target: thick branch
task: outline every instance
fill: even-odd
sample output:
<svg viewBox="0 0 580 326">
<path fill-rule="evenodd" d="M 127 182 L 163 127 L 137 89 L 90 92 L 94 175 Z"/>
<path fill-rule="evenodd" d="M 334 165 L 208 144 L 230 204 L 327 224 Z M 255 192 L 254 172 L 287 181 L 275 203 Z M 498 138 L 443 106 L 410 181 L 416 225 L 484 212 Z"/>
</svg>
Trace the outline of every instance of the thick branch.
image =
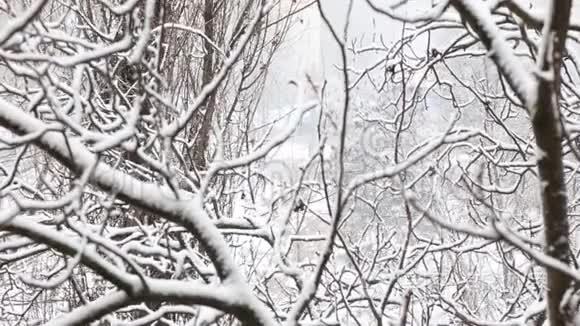
<svg viewBox="0 0 580 326">
<path fill-rule="evenodd" d="M 169 189 L 164 189 L 154 184 L 145 183 L 114 169 L 98 160 L 97 156 L 89 151 L 77 138 L 70 136 L 64 136 L 63 132 L 49 131 L 34 140 L 35 145 L 42 149 L 75 172 L 80 173 L 95 166 L 94 171 L 90 181 L 104 190 L 116 193 L 118 198 L 183 226 L 197 238 L 203 246 L 216 268 L 217 272 L 221 279 L 235 284 L 250 292 L 229 253 L 229 248 L 219 231 L 205 212 L 198 198 L 184 192 L 180 193 L 181 199 L 176 199 Z M 10 103 L 0 99 L 0 125 L 11 130 L 17 134 L 22 135 L 33 133 L 39 130 L 47 130 L 49 125 L 24 112 Z M 268 325 L 271 321 L 270 317 L 261 306 L 248 306 L 247 319 L 259 325 Z"/>
<path fill-rule="evenodd" d="M 186 282 L 174 280 L 148 280 L 149 290 L 140 297 L 132 297 L 121 291 L 111 293 L 50 321 L 47 325 L 87 325 L 92 321 L 97 320 L 108 314 L 112 313 L 116 310 L 144 300 L 151 300 L 157 302 L 167 302 L 178 301 L 183 304 L 191 304 L 209 306 L 237 315 L 243 315 L 244 303 L 236 293 L 235 288 L 218 285 L 209 285 L 197 283 L 190 281 Z"/>
<path fill-rule="evenodd" d="M 522 63 L 521 59 L 517 58 L 513 50 L 506 40 L 501 30 L 495 23 L 491 13 L 485 2 L 477 0 L 456 0 L 451 3 L 460 14 L 470 25 L 480 38 L 481 41 L 488 50 L 492 59 L 506 79 L 509 85 L 526 108 L 530 109 L 536 103 L 536 84 L 534 76 Z"/>
</svg>

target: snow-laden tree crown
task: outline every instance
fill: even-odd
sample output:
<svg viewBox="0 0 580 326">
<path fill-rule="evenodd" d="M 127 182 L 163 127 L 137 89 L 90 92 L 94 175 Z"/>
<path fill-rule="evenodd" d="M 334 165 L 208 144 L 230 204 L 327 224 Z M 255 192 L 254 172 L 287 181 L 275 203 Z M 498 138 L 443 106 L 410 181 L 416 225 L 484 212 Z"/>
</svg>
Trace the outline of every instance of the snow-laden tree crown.
<svg viewBox="0 0 580 326">
<path fill-rule="evenodd" d="M 571 0 L 444 0 L 422 1 L 373 0 L 0 0 L 0 325 L 361 325 L 580 325 L 578 282 L 580 134 L 579 16 Z"/>
</svg>

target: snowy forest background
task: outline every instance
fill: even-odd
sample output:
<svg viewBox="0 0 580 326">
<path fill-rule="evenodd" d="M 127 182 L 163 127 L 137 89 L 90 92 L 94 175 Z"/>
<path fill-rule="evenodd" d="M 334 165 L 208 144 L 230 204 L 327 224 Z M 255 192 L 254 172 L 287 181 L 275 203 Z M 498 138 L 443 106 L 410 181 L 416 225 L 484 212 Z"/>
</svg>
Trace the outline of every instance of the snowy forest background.
<svg viewBox="0 0 580 326">
<path fill-rule="evenodd" d="M 269 0 L 0 0 L 0 325 L 506 325 L 580 325 L 579 249 L 580 96 L 579 15 L 571 0 Z"/>
</svg>

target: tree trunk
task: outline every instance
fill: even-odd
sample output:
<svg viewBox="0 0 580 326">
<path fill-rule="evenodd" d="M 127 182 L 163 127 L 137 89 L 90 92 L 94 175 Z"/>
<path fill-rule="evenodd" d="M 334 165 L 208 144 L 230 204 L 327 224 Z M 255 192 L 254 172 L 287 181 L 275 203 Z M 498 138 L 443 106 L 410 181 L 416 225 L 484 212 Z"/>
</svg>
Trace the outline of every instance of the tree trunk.
<svg viewBox="0 0 580 326">
<path fill-rule="evenodd" d="M 198 114 L 198 118 L 194 120 L 193 130 L 192 134 L 196 137 L 192 152 L 192 162 L 197 169 L 205 169 L 207 164 L 205 157 L 208 145 L 212 122 L 215 109 L 215 94 L 211 94 L 206 101 Z M 210 39 L 215 40 L 215 34 L 214 7 L 214 0 L 206 0 L 204 6 L 203 18 L 204 22 L 204 34 Z M 213 60 L 214 48 L 207 42 L 205 42 L 206 53 L 204 58 L 202 74 L 202 85 L 206 85 L 210 83 L 213 78 Z"/>
<path fill-rule="evenodd" d="M 546 253 L 551 256 L 567 264 L 571 263 L 571 256 L 569 240 L 569 226 L 567 214 L 567 194 L 564 178 L 562 149 L 561 145 L 563 137 L 560 122 L 559 102 L 560 96 L 560 70 L 568 27 L 571 7 L 571 0 L 554 0 L 554 8 L 550 30 L 554 37 L 552 45 L 545 55 L 544 65 L 541 71 L 553 71 L 553 81 L 539 78 L 538 91 L 538 101 L 535 113 L 532 118 L 532 123 L 538 149 L 538 165 L 543 212 Z M 571 285 L 571 281 L 569 277 L 559 271 L 547 269 L 547 305 L 549 324 L 552 326 L 567 325 L 566 317 L 560 312 L 560 306 L 565 293 Z"/>
</svg>

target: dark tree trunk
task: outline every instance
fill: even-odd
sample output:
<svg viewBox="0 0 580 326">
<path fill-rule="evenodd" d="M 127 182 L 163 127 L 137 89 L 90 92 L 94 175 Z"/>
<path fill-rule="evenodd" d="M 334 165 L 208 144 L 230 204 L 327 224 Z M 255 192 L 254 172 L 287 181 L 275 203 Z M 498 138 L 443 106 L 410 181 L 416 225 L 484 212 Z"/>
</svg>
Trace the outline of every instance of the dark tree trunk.
<svg viewBox="0 0 580 326">
<path fill-rule="evenodd" d="M 555 5 L 550 31 L 554 36 L 553 45 L 550 50 L 545 56 L 543 71 L 553 71 L 553 81 L 540 78 L 538 88 L 538 102 L 532 122 L 537 145 L 540 150 L 538 158 L 538 164 L 543 211 L 546 253 L 551 256 L 569 265 L 571 261 L 571 254 L 569 240 L 569 226 L 567 214 L 567 193 L 564 179 L 562 149 L 561 145 L 563 137 L 560 122 L 559 100 L 560 96 L 560 70 L 567 32 L 571 7 L 571 0 L 558 0 L 553 2 Z M 550 326 L 567 325 L 565 315 L 560 311 L 560 306 L 565 293 L 571 287 L 571 281 L 569 277 L 559 271 L 547 269 L 547 307 Z"/>
<path fill-rule="evenodd" d="M 193 135 L 196 135 L 196 137 L 192 152 L 192 158 L 194 166 L 198 169 L 205 169 L 207 164 L 205 157 L 209 141 L 209 137 L 211 132 L 211 126 L 215 110 L 215 93 L 209 96 L 201 109 L 197 118 L 192 127 L 194 130 Z M 204 22 L 204 32 L 208 39 L 215 40 L 215 27 L 216 21 L 214 21 L 214 0 L 206 0 L 204 4 L 203 18 Z M 213 48 L 207 41 L 205 45 L 206 53 L 204 59 L 202 71 L 202 85 L 207 85 L 213 79 L 214 53 Z"/>
</svg>

